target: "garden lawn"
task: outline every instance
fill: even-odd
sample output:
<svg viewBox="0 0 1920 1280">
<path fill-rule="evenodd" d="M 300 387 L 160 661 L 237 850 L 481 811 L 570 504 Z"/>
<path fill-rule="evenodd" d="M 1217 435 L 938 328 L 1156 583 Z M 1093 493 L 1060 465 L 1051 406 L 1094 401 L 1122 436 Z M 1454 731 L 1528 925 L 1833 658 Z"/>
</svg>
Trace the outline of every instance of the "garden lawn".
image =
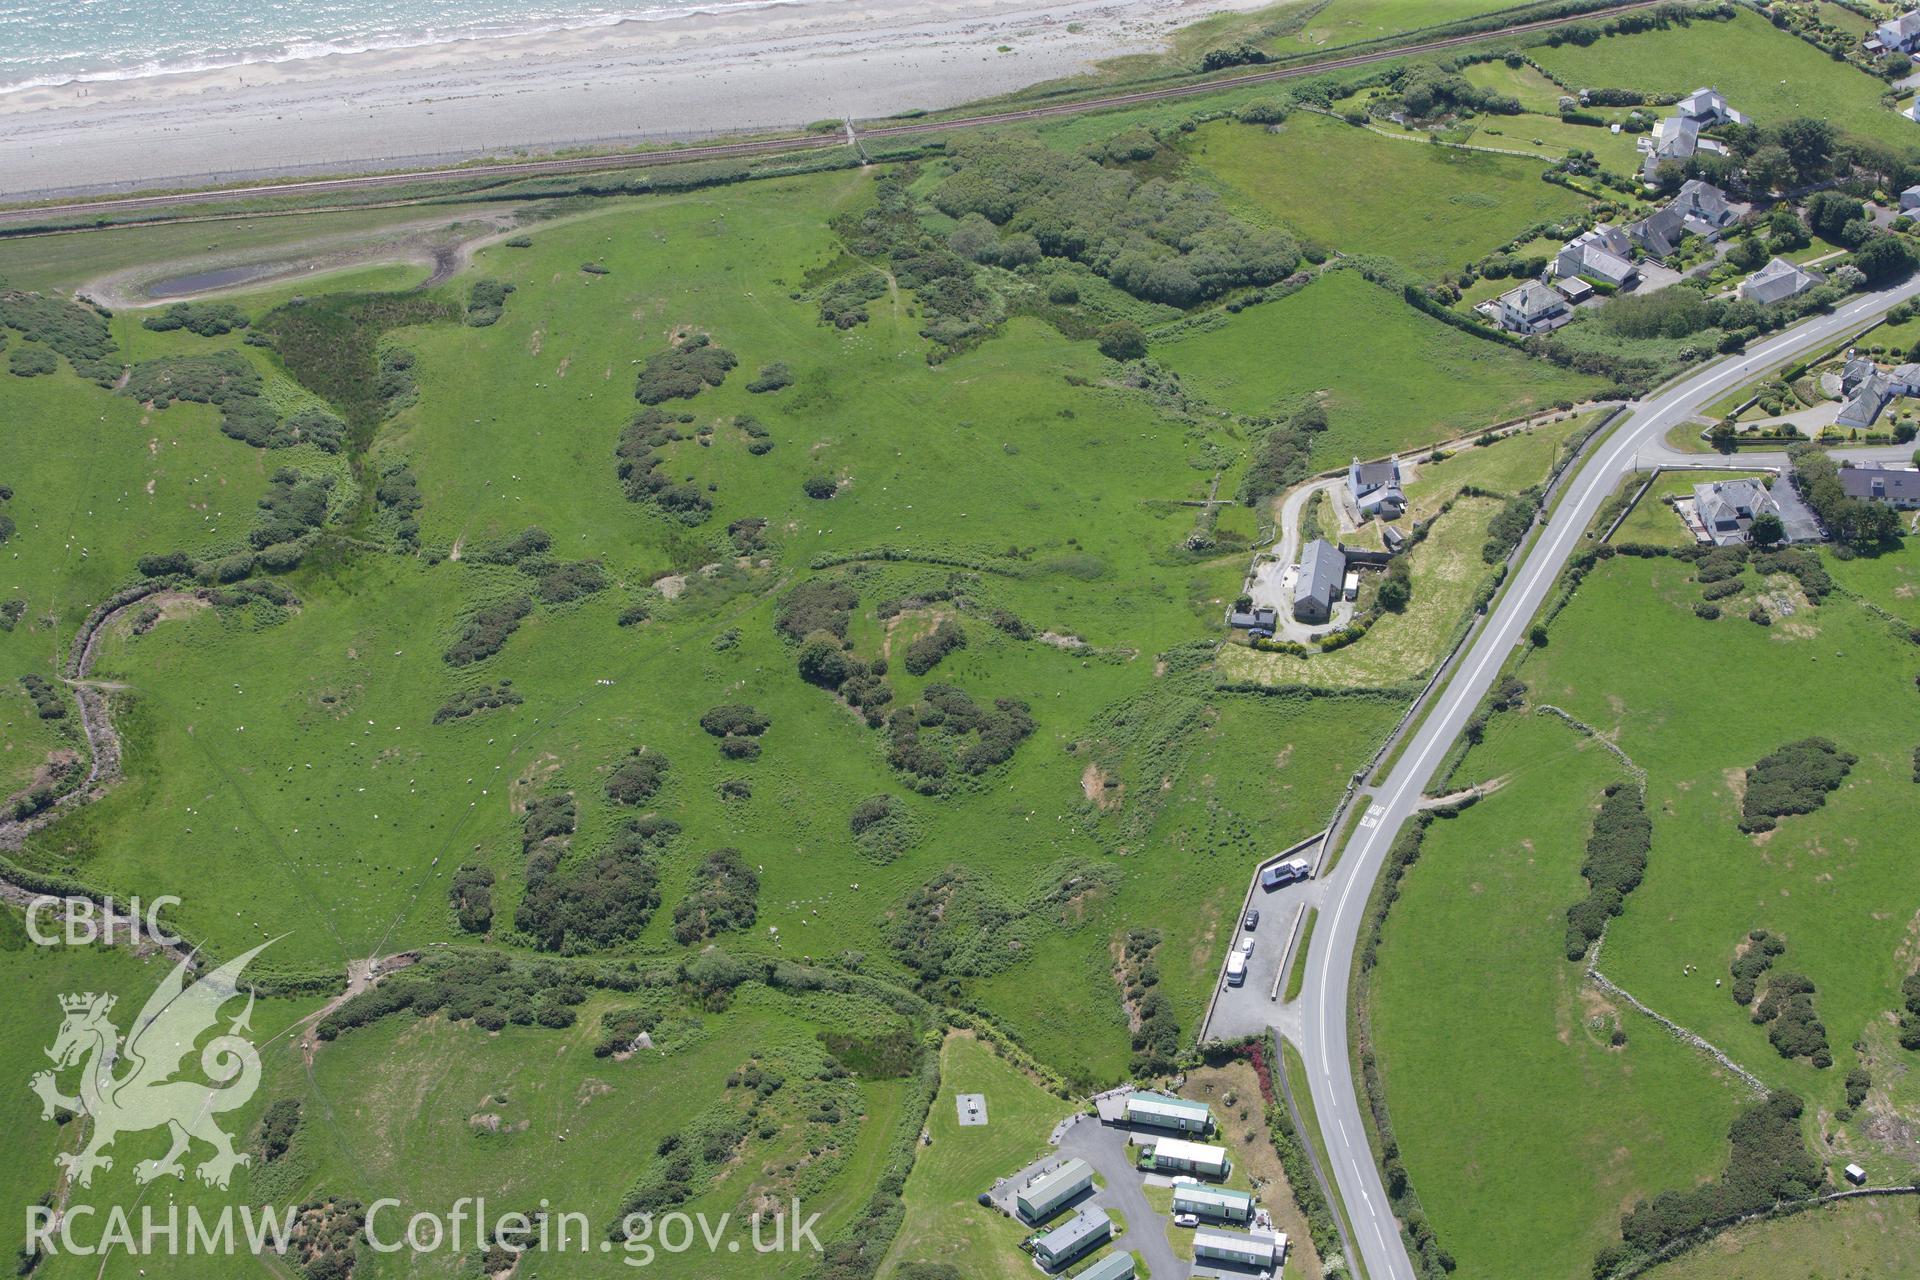
<svg viewBox="0 0 1920 1280">
<path fill-rule="evenodd" d="M 964 1276 L 1018 1280 L 1030 1273 L 1030 1259 L 1017 1247 L 1027 1232 L 1020 1224 L 976 1203 L 977 1196 L 1046 1152 L 1050 1131 L 1074 1109 L 970 1032 L 952 1032 L 941 1049 L 941 1087 L 926 1123 L 933 1142 L 921 1150 L 902 1195 L 907 1215 L 881 1276 L 885 1277 L 906 1262 L 942 1262 L 958 1267 Z M 959 1093 L 984 1093 L 989 1121 L 985 1126 L 960 1127 L 954 1100 Z"/>
<path fill-rule="evenodd" d="M 1155 346 L 1154 357 L 1181 375 L 1189 390 L 1239 414 L 1268 414 L 1297 397 L 1320 393 L 1331 421 L 1330 429 L 1315 438 L 1314 468 L 1344 467 L 1351 456 L 1370 457 L 1416 448 L 1568 401 L 1578 401 L 1599 387 L 1599 381 L 1530 358 L 1509 347 L 1460 332 L 1411 308 L 1393 293 L 1349 270 L 1334 270 L 1285 300 L 1250 307 L 1220 326 Z"/>
<path fill-rule="evenodd" d="M 1665 499 L 1691 497 L 1695 484 L 1738 479 L 1770 479 L 1765 473 L 1716 471 L 1682 472 L 1668 471 L 1660 475 L 1610 540 L 1617 544 L 1640 543 L 1687 548 L 1697 543 L 1690 529 Z"/>
<path fill-rule="evenodd" d="M 1902 147 L 1912 143 L 1914 124 L 1879 104 L 1883 83 L 1844 63 L 1836 61 L 1794 36 L 1774 29 L 1765 19 L 1742 9 L 1731 22 L 1699 21 L 1665 30 L 1602 38 L 1586 47 L 1569 44 L 1535 47 L 1530 54 L 1554 77 L 1578 88 L 1633 88 L 1652 94 L 1683 94 L 1703 85 L 1718 88 L 1732 106 L 1764 125 L 1775 125 L 1799 115 L 1825 117 L 1842 131 Z"/>
<path fill-rule="evenodd" d="M 1560 221 L 1580 211 L 1586 203 L 1579 195 L 1540 180 L 1542 165 L 1530 160 L 1394 139 L 1322 116 L 1298 111 L 1276 131 L 1226 120 L 1210 122 L 1188 137 L 1187 149 L 1194 162 L 1230 189 L 1242 193 L 1270 217 L 1319 242 L 1347 253 L 1379 254 L 1394 258 L 1424 280 L 1452 273 L 1540 223 Z"/>
<path fill-rule="evenodd" d="M 1370 997 L 1373 1036 L 1401 1157 L 1440 1242 L 1458 1261 L 1461 1274 L 1495 1280 L 1585 1277 L 1597 1249 L 1618 1238 L 1618 1215 L 1637 1198 L 1717 1173 L 1726 1156 L 1726 1126 L 1744 1091 L 1702 1058 L 1632 1011 L 1618 1009 L 1584 983 L 1579 966 L 1564 959 L 1565 908 L 1585 893 L 1579 871 L 1589 812 L 1605 785 L 1624 776 L 1612 757 L 1556 720 L 1530 715 L 1498 716 L 1484 746 L 1468 757 L 1476 778 L 1505 777 L 1507 785 L 1457 818 L 1432 824 L 1387 922 Z M 1608 1043 L 1616 1024 L 1628 1034 L 1623 1048 Z"/>
<path fill-rule="evenodd" d="M 1516 67 L 1510 66 L 1503 60 L 1471 64 L 1460 72 L 1472 85 L 1514 97 L 1526 112 L 1541 114 L 1557 113 L 1559 99 L 1566 95 L 1565 90 L 1547 78 L 1532 66 L 1524 63 Z"/>
</svg>

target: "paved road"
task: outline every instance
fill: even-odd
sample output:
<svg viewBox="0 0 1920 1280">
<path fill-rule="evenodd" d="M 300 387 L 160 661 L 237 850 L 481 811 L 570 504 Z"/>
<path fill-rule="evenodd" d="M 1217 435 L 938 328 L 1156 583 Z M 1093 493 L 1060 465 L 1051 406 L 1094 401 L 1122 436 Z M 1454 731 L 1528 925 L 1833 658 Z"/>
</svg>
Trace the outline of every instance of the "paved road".
<svg viewBox="0 0 1920 1280">
<path fill-rule="evenodd" d="M 1632 467 L 1664 451 L 1663 438 L 1672 427 L 1755 375 L 1858 327 L 1898 303 L 1920 296 L 1920 278 L 1892 290 L 1861 296 L 1829 315 L 1814 317 L 1736 356 L 1717 362 L 1642 403 L 1598 446 L 1564 490 L 1553 519 L 1514 571 L 1507 589 L 1479 631 L 1390 774 L 1359 804 L 1368 806 L 1332 876 L 1326 881 L 1301 1002 L 1305 1086 L 1310 1092 L 1319 1118 L 1332 1172 L 1352 1221 L 1354 1240 L 1371 1280 L 1412 1280 L 1415 1275 L 1366 1139 L 1348 1044 L 1349 981 L 1366 902 L 1392 842 L 1415 809 L 1441 760 L 1524 633 L 1600 505 Z"/>
<path fill-rule="evenodd" d="M 834 132 L 783 136 L 634 153 L 418 169 L 352 177 L 258 184 L 208 191 L 109 198 L 0 211 L 0 222 L 37 221 L 51 215 L 76 216 L 183 205 L 390 187 L 424 181 L 497 179 L 581 172 L 600 172 L 693 160 L 764 155 L 858 145 L 859 141 L 1001 125 L 1202 95 L 1236 87 L 1315 75 L 1334 70 L 1423 54 L 1575 22 L 1591 22 L 1665 2 L 1661 0 L 1628 0 L 1607 8 L 1347 56 L 1150 89 L 973 116 L 909 122 L 880 122 L 857 131 L 850 120 L 844 133 Z M 0 191 L 0 198 L 20 199 L 23 193 Z"/>
</svg>

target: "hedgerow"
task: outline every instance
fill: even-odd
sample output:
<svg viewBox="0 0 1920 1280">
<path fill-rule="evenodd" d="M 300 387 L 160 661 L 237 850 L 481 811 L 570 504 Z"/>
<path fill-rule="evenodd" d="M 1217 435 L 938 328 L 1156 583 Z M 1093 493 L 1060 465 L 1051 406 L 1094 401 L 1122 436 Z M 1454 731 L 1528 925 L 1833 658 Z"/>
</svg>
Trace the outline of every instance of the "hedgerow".
<svg viewBox="0 0 1920 1280">
<path fill-rule="evenodd" d="M 1594 818 L 1581 871 L 1591 887 L 1587 898 L 1569 909 L 1565 951 L 1569 960 L 1578 960 L 1604 932 L 1609 919 L 1622 913 L 1625 897 L 1642 881 L 1647 865 L 1652 829 L 1639 787 L 1625 783 L 1610 785 Z"/>
</svg>

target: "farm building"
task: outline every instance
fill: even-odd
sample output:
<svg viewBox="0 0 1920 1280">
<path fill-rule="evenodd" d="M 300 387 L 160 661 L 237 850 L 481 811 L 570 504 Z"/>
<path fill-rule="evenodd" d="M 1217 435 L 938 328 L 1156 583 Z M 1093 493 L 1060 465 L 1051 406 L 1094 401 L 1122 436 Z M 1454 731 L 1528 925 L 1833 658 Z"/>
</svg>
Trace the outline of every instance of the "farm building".
<svg viewBox="0 0 1920 1280">
<path fill-rule="evenodd" d="M 1341 582 L 1346 569 L 1345 556 L 1324 539 L 1316 539 L 1305 548 L 1297 568 L 1293 588 L 1291 612 L 1296 620 L 1310 624 L 1325 623 L 1331 618 L 1333 604 L 1341 598 Z"/>
<path fill-rule="evenodd" d="M 1108 1255 L 1077 1275 L 1074 1280 L 1134 1280 L 1136 1272 L 1134 1255 L 1129 1252 L 1116 1252 Z"/>
<path fill-rule="evenodd" d="M 1254 1200 L 1250 1193 L 1229 1188 L 1208 1186 L 1190 1183 L 1179 1183 L 1174 1188 L 1173 1208 L 1176 1213 L 1191 1213 L 1207 1219 L 1244 1223 L 1252 1217 Z"/>
<path fill-rule="evenodd" d="M 1066 1203 L 1092 1187 L 1093 1171 L 1086 1161 L 1076 1158 L 1036 1178 L 1016 1193 L 1016 1206 L 1023 1217 L 1032 1224 L 1043 1221 Z"/>
<path fill-rule="evenodd" d="M 1059 1270 L 1108 1239 L 1112 1236 L 1112 1222 L 1105 1211 L 1085 1207 L 1063 1224 L 1042 1236 L 1034 1244 L 1035 1257 L 1047 1270 Z"/>
<path fill-rule="evenodd" d="M 1127 1099 L 1125 1112 L 1127 1123 L 1183 1132 L 1205 1134 L 1212 1128 L 1213 1120 L 1206 1104 L 1159 1093 L 1142 1091 L 1130 1094 Z"/>
<path fill-rule="evenodd" d="M 1183 1172 L 1225 1177 L 1231 1166 L 1225 1148 L 1174 1138 L 1164 1138 L 1156 1141 L 1147 1151 L 1155 1172 Z"/>
<path fill-rule="evenodd" d="M 1275 1268 L 1283 1261 L 1286 1249 L 1286 1237 L 1283 1233 L 1256 1234 L 1216 1229 L 1202 1229 L 1193 1236 L 1194 1255 L 1197 1260 L 1209 1259 L 1262 1268 Z"/>
</svg>

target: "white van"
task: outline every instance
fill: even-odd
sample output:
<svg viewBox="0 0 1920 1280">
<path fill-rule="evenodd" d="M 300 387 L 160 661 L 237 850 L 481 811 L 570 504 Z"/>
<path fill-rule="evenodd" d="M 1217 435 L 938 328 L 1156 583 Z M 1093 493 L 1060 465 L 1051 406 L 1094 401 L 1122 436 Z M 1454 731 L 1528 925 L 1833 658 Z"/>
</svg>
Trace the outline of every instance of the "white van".
<svg viewBox="0 0 1920 1280">
<path fill-rule="evenodd" d="M 1226 968 L 1226 981 L 1228 986 L 1237 987 L 1243 985 L 1246 979 L 1248 953 L 1236 950 L 1228 956 Z"/>
</svg>

